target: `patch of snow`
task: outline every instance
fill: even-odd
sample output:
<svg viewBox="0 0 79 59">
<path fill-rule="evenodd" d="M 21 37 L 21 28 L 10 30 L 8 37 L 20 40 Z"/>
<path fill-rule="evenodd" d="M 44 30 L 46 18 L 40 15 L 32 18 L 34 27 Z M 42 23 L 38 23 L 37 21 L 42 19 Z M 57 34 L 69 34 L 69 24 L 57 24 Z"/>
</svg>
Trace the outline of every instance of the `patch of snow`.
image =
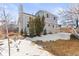
<svg viewBox="0 0 79 59">
<path fill-rule="evenodd" d="M 10 49 L 11 53 L 10 51 L 11 55 L 12 56 L 51 56 L 52 54 L 46 51 L 40 46 L 39 46 L 31 41 L 29 40 L 24 40 L 26 39 L 22 40 L 16 40 L 16 43 L 15 41 L 11 41 L 13 42 L 9 45 L 11 46 Z M 4 39 L 2 43 L 4 43 L 4 46 L 0 46 L 0 47 L 4 49 L 5 50 L 1 51 L 1 55 L 6 56 L 8 56 L 8 51 L 7 38 L 5 41 Z M 19 51 L 16 50 L 19 49 Z M 6 43 L 5 44 L 5 42 L 6 42 Z M 19 42 L 20 42 L 20 43 L 19 44 Z M 5 46 L 6 46 L 6 47 L 5 48 Z M 16 46 L 17 46 L 17 47 L 16 48 Z"/>
<path fill-rule="evenodd" d="M 68 40 L 70 37 L 70 33 L 58 33 L 54 34 L 43 35 L 40 37 L 36 36 L 38 37 L 30 38 L 28 37 L 24 39 L 23 40 L 19 39 L 15 41 L 10 39 L 12 43 L 10 45 L 10 49 L 11 53 L 10 51 L 12 57 L 13 56 L 52 56 L 50 55 L 55 56 L 53 55 L 47 51 L 42 48 L 43 47 L 36 45 L 38 44 L 36 44 L 31 41 L 43 40 L 41 41 L 46 41 L 55 40 L 53 41 L 60 39 Z M 4 45 L 0 45 L 0 49 L 1 47 L 0 52 L 1 57 L 2 55 L 4 56 L 8 56 L 8 50 L 9 52 L 8 45 L 8 39 L 4 39 L 4 40 L 0 42 L 1 43 Z"/>
</svg>

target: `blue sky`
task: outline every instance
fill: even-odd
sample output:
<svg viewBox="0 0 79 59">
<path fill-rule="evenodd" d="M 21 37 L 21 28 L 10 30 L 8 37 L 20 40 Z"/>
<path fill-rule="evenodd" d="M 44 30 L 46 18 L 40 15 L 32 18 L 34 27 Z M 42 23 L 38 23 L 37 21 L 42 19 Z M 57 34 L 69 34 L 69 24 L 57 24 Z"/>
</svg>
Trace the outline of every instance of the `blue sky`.
<svg viewBox="0 0 79 59">
<path fill-rule="evenodd" d="M 41 10 L 45 10 L 51 12 L 53 14 L 59 15 L 58 14 L 58 10 L 66 10 L 73 4 L 63 3 L 23 3 L 24 12 L 32 14 L 34 14 L 38 11 Z M 19 3 L 15 4 L 11 3 L 7 3 L 5 4 L 0 4 L 0 7 L 5 7 L 9 12 L 13 18 L 13 20 L 17 20 L 18 18 L 18 11 Z"/>
</svg>

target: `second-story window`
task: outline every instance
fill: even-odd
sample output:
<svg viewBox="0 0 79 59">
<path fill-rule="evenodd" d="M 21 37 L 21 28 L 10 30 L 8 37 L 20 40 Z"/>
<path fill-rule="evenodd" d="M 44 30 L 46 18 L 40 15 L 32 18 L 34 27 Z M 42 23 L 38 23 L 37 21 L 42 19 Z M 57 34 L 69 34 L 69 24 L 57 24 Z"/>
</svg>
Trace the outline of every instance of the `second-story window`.
<svg viewBox="0 0 79 59">
<path fill-rule="evenodd" d="M 54 24 L 53 27 L 54 29 Z"/>
<path fill-rule="evenodd" d="M 47 15 L 47 19 L 49 17 L 48 13 Z"/>
<path fill-rule="evenodd" d="M 47 25 L 50 26 L 50 24 Z"/>
<path fill-rule="evenodd" d="M 56 19 L 54 16 L 54 21 Z"/>
<path fill-rule="evenodd" d="M 29 24 L 27 24 L 27 27 L 29 27 Z"/>
<path fill-rule="evenodd" d="M 28 18 L 31 20 L 31 17 Z"/>
</svg>

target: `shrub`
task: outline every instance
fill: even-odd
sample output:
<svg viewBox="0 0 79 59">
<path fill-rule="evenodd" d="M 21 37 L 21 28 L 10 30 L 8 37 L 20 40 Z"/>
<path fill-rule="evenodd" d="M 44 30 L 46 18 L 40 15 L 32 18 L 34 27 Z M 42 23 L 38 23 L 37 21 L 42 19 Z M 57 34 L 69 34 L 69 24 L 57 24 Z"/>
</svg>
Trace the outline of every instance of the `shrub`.
<svg viewBox="0 0 79 59">
<path fill-rule="evenodd" d="M 77 35 L 72 34 L 70 36 L 70 40 L 76 40 L 79 39 L 75 36 Z"/>
<path fill-rule="evenodd" d="M 34 21 L 35 21 L 35 31 L 37 36 L 41 36 L 40 35 L 42 31 L 42 27 L 40 17 L 36 17 Z"/>
</svg>

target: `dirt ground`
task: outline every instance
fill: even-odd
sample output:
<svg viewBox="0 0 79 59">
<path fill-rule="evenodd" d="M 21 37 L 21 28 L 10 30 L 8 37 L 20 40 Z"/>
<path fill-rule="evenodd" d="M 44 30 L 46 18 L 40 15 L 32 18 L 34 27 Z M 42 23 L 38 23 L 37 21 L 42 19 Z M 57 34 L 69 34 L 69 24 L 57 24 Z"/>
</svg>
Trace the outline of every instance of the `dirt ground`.
<svg viewBox="0 0 79 59">
<path fill-rule="evenodd" d="M 79 56 L 79 40 L 58 40 L 56 41 L 44 42 L 40 41 L 34 42 L 37 44 L 43 46 L 44 49 L 53 54 L 57 56 Z"/>
</svg>

